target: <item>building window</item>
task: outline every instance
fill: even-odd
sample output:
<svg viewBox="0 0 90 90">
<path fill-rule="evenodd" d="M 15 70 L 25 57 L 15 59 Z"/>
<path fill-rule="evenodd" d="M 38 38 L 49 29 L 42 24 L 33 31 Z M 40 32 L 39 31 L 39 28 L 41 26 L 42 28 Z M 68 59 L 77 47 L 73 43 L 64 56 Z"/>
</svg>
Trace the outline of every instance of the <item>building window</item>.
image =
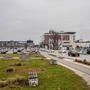
<svg viewBox="0 0 90 90">
<path fill-rule="evenodd" d="M 68 41 L 69 39 L 69 35 L 64 35 L 62 36 L 64 41 Z"/>
</svg>

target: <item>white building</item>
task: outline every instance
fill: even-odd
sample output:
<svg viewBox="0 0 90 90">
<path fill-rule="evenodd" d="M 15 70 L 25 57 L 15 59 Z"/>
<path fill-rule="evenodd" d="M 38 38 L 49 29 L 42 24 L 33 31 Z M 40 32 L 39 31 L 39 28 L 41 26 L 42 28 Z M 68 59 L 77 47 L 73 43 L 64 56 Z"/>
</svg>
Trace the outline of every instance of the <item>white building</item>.
<svg viewBox="0 0 90 90">
<path fill-rule="evenodd" d="M 76 46 L 83 47 L 90 47 L 90 41 L 76 41 L 75 44 L 76 42 Z"/>
</svg>

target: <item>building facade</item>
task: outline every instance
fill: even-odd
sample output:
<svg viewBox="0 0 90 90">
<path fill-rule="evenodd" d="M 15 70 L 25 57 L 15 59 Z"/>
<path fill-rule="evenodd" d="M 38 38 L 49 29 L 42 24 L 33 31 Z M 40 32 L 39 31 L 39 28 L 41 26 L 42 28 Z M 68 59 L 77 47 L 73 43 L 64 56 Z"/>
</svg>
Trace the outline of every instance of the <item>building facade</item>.
<svg viewBox="0 0 90 90">
<path fill-rule="evenodd" d="M 42 44 L 43 47 L 50 49 L 58 49 L 62 47 L 74 47 L 75 45 L 75 32 L 62 32 L 64 31 L 60 32 L 56 32 L 52 30 L 47 33 L 44 33 Z"/>
<path fill-rule="evenodd" d="M 11 48 L 24 47 L 29 47 L 35 44 L 33 42 L 32 40 L 28 40 L 26 41 L 0 41 L 0 48 Z"/>
<path fill-rule="evenodd" d="M 90 48 L 90 41 L 81 41 L 77 40 L 76 42 L 75 40 L 76 46 L 77 47 L 88 48 L 86 47 Z"/>
</svg>

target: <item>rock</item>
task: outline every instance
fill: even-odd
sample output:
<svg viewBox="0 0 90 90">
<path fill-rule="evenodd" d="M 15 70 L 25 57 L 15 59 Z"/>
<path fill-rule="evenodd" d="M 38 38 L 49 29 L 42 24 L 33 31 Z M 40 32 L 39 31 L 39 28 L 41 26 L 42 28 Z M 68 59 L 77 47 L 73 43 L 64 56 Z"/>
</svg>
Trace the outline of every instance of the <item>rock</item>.
<svg viewBox="0 0 90 90">
<path fill-rule="evenodd" d="M 29 81 L 29 86 L 34 86 L 34 87 L 38 85 L 38 81 L 37 72 L 29 72 L 28 83 Z"/>
</svg>

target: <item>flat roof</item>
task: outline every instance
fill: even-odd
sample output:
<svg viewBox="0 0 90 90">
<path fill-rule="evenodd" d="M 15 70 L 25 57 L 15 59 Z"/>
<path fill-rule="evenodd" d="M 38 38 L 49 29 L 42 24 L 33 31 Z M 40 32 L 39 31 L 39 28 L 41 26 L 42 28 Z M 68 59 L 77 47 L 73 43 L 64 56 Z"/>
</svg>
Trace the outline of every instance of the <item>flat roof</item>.
<svg viewBox="0 0 90 90">
<path fill-rule="evenodd" d="M 59 34 L 75 34 L 77 32 L 59 32 Z"/>
<path fill-rule="evenodd" d="M 77 32 L 56 32 L 56 34 L 75 34 Z M 53 34 L 51 33 L 44 33 L 47 34 Z"/>
<path fill-rule="evenodd" d="M 75 43 L 90 43 L 90 41 L 75 41 Z"/>
</svg>

